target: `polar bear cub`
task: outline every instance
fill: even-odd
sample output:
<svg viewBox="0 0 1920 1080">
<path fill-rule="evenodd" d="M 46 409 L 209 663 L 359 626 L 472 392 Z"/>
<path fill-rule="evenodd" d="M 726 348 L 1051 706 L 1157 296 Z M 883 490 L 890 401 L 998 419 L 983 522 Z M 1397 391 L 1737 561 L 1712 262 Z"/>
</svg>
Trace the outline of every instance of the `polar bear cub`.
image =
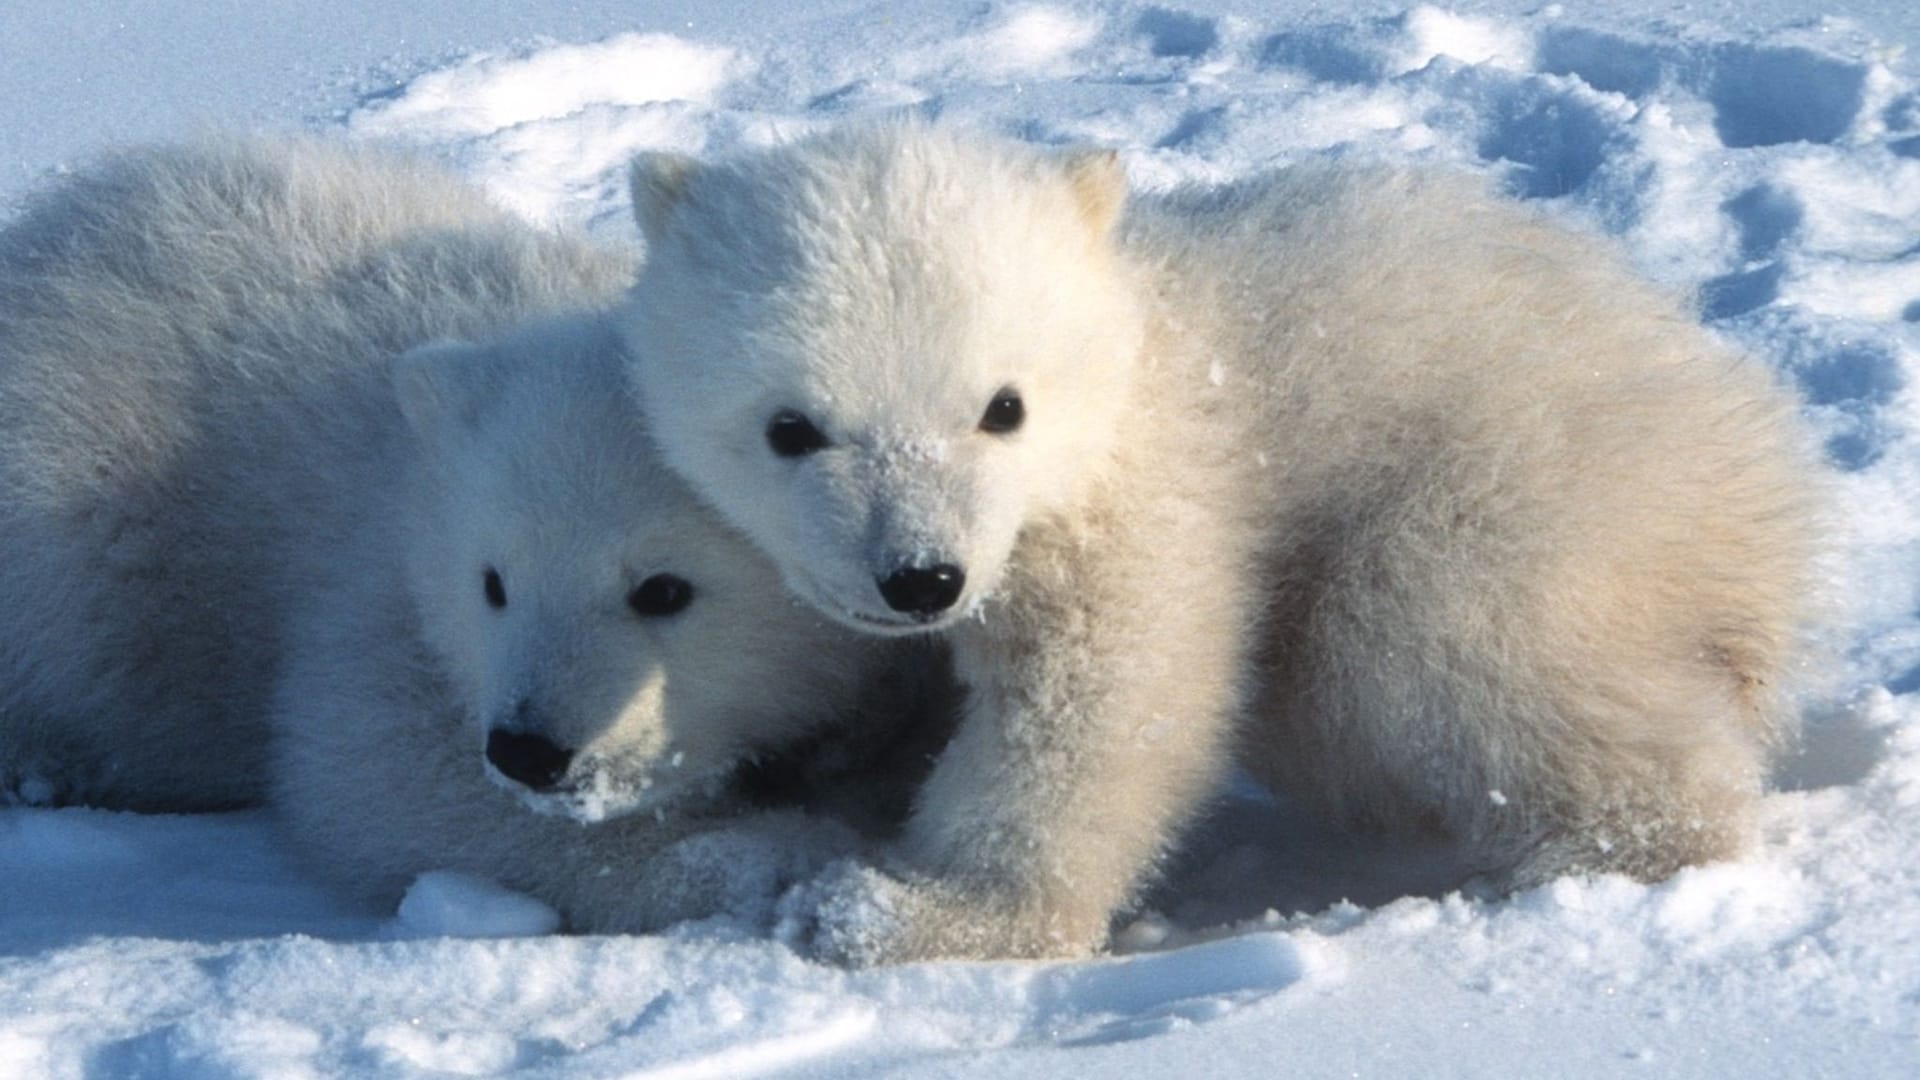
<svg viewBox="0 0 1920 1080">
<path fill-rule="evenodd" d="M 210 809 L 272 797 L 291 842 L 351 887 L 390 899 L 415 873 L 444 868 L 488 875 L 548 899 L 579 929 L 647 928 L 773 893 L 775 873 L 849 838 L 794 814 L 754 814 L 734 772 L 824 726 L 877 736 L 841 756 L 881 753 L 910 710 L 886 672 L 896 647 L 837 627 L 790 599 L 767 560 L 711 515 L 663 468 L 625 399 L 622 348 L 594 316 L 561 314 L 609 303 L 634 274 L 631 258 L 527 227 L 449 177 L 381 155 L 315 141 L 223 141 L 130 153 L 53 188 L 0 235 L 0 661 L 0 777 L 10 798 L 159 810 Z"/>
<path fill-rule="evenodd" d="M 492 344 L 442 343 L 411 351 L 394 374 L 405 429 L 383 450 L 394 476 L 370 490 L 289 618 L 284 666 L 274 704 L 273 801 L 292 839 L 325 873 L 374 898 L 391 899 L 418 873 L 449 869 L 483 875 L 547 900 L 577 929 L 639 931 L 772 899 L 781 882 L 853 842 L 849 831 L 747 806 L 734 783 L 736 768 L 826 726 L 849 726 L 863 688 L 881 685 L 873 666 L 896 649 L 834 627 L 789 598 L 767 560 L 706 512 L 663 466 L 625 398 L 623 356 L 610 328 L 589 316 L 527 326 Z"/>
<path fill-rule="evenodd" d="M 0 793 L 30 801 L 75 801 L 142 810 L 197 810 L 254 803 L 264 792 L 267 696 L 284 653 L 282 617 L 339 538 L 340 512 L 379 484 L 392 465 L 371 451 L 369 436 L 398 419 L 387 368 L 393 354 L 436 337 L 484 336 L 521 319 L 607 301 L 633 276 L 631 258 L 533 229 L 490 206 L 477 191 L 416 164 L 316 140 L 230 140 L 129 152 L 52 186 L 0 233 L 0 603 Z"/>
<path fill-rule="evenodd" d="M 936 956 L 1071 955 L 1094 948 L 1238 751 L 1256 772 L 1353 824 L 1451 833 L 1479 871 L 1516 887 L 1572 871 L 1619 871 L 1647 878 L 1742 850 L 1769 751 L 1786 725 L 1780 699 L 1811 584 L 1817 498 L 1790 401 L 1767 378 L 1707 339 L 1679 305 L 1636 280 L 1615 253 L 1457 179 L 1346 167 L 1299 167 L 1228 187 L 1131 201 L 1113 154 L 1051 151 L 906 121 L 843 129 L 709 163 L 655 154 L 636 161 L 632 187 L 649 258 L 623 312 L 624 330 L 649 353 L 633 367 L 638 399 L 674 469 L 773 558 L 789 586 L 830 618 L 876 635 L 940 634 L 950 641 L 969 702 L 904 834 L 878 867 L 832 873 L 794 899 L 823 954 L 862 963 Z"/>
</svg>

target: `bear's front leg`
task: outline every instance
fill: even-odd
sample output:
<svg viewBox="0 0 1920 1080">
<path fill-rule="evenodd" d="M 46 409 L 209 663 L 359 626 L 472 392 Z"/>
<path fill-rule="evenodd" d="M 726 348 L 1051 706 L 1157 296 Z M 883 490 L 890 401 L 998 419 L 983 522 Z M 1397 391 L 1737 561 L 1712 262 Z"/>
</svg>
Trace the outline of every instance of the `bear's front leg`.
<svg viewBox="0 0 1920 1080">
<path fill-rule="evenodd" d="M 1103 945 L 1111 916 L 1128 902 L 1180 827 L 1221 780 L 1229 752 L 1231 719 L 1238 705 L 1250 606 L 1242 558 L 1229 531 L 1164 505 L 1162 525 L 1136 515 L 1127 529 L 1030 529 L 998 597 L 979 620 L 955 630 L 955 658 L 970 697 L 962 724 L 925 786 L 908 829 L 881 868 L 843 866 L 789 899 L 811 919 L 811 946 L 820 956 L 856 965 L 945 957 L 1043 957 L 1083 955 Z"/>
</svg>

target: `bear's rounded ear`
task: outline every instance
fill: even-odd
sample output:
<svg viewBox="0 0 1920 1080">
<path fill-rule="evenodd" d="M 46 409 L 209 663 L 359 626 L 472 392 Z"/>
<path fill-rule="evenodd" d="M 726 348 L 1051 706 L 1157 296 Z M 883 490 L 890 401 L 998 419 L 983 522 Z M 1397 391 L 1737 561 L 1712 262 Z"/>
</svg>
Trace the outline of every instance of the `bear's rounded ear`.
<svg viewBox="0 0 1920 1080">
<path fill-rule="evenodd" d="M 637 154 L 629 165 L 629 185 L 635 216 L 649 250 L 654 246 L 670 210 L 683 196 L 698 165 L 696 158 L 674 152 L 650 151 Z"/>
<path fill-rule="evenodd" d="M 418 346 L 397 357 L 392 367 L 391 378 L 397 402 L 410 428 L 420 435 L 442 435 L 476 426 L 486 402 L 492 397 L 494 382 L 491 359 L 494 350 L 462 341 L 442 340 Z"/>
<path fill-rule="evenodd" d="M 1117 152 L 1111 149 L 1082 148 L 1064 152 L 1060 158 L 1064 173 L 1081 210 L 1083 219 L 1096 236 L 1105 237 L 1116 224 L 1128 192 L 1126 174 Z"/>
</svg>

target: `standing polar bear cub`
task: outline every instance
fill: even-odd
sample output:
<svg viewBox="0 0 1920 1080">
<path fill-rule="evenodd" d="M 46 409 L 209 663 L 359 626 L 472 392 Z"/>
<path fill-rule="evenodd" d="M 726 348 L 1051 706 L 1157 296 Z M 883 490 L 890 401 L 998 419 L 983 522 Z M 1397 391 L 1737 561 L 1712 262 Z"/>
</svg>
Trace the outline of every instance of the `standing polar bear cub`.
<svg viewBox="0 0 1920 1080">
<path fill-rule="evenodd" d="M 649 355 L 633 367 L 639 401 L 674 468 L 773 558 L 789 586 L 831 618 L 877 635 L 944 634 L 969 701 L 904 833 L 880 867 L 837 871 L 794 897 L 823 954 L 862 963 L 936 956 L 1071 955 L 1094 947 L 1232 760 L 1350 824 L 1448 832 L 1492 879 L 1517 887 L 1571 871 L 1618 871 L 1649 879 L 1740 851 L 1784 715 L 1780 694 L 1810 593 L 1816 528 L 1812 473 L 1786 395 L 1709 340 L 1676 303 L 1635 280 L 1614 253 L 1458 179 L 1339 167 L 1300 167 L 1225 188 L 1132 201 L 1112 154 L 1053 152 L 906 122 L 842 130 L 714 163 L 647 155 L 634 165 L 634 196 L 649 255 L 622 322 Z"/>
</svg>

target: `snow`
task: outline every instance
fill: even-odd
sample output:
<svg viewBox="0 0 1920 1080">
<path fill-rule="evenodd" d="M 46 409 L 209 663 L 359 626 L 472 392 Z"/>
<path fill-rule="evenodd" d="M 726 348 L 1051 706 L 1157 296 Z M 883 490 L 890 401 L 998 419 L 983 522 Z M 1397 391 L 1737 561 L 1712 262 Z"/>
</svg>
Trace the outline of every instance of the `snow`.
<svg viewBox="0 0 1920 1080">
<path fill-rule="evenodd" d="M 564 925 L 560 915 L 548 905 L 483 878 L 451 871 L 428 871 L 417 878 L 400 901 L 397 912 L 398 925 L 408 933 L 421 937 L 444 936 L 475 938 L 540 936 L 557 932 Z"/>
<path fill-rule="evenodd" d="M 101 148 L 213 126 L 311 127 L 423 146 L 529 217 L 629 240 L 621 165 L 643 147 L 714 154 L 886 109 L 913 108 L 1037 140 L 1117 146 L 1138 188 L 1218 179 L 1318 154 L 1374 157 L 1493 169 L 1514 194 L 1621 239 L 1645 274 L 1698 294 L 1704 321 L 1797 386 L 1834 469 L 1833 633 L 1806 672 L 1806 736 L 1764 804 L 1764 844 L 1751 857 L 1646 886 L 1615 879 L 1565 880 L 1501 901 L 1435 893 L 1445 853 L 1371 846 L 1319 831 L 1249 791 L 1236 794 L 1105 958 L 1078 964 L 932 964 L 852 973 L 806 963 L 761 925 L 721 917 L 649 938 L 553 936 L 552 911 L 482 880 L 427 874 L 397 910 L 368 910 L 328 893 L 284 856 L 264 812 L 189 818 L 0 807 L 0 1076 L 12 1078 L 980 1076 L 1573 1076 L 1920 1075 L 1920 396 L 1920 86 L 1908 48 L 1920 39 L 1920 7 L 1881 0 L 1814 9 L 1806 0 L 1638 0 L 1612 5 L 1496 0 L 1441 6 L 1266 0 L 1185 3 L 733 2 L 263 5 L 214 1 L 158 17 L 128 0 L 7 0 L 0 21 L 0 214 L 24 191 Z"/>
<path fill-rule="evenodd" d="M 411 81 L 396 99 L 358 111 L 348 125 L 355 134 L 372 136 L 413 135 L 445 139 L 482 135 L 528 123 L 569 117 L 594 106 L 628 107 L 666 101 L 706 102 L 714 90 L 726 82 L 738 59 L 732 50 L 701 45 L 663 34 L 625 34 L 587 45 L 555 45 L 525 57 L 478 56 Z"/>
</svg>

